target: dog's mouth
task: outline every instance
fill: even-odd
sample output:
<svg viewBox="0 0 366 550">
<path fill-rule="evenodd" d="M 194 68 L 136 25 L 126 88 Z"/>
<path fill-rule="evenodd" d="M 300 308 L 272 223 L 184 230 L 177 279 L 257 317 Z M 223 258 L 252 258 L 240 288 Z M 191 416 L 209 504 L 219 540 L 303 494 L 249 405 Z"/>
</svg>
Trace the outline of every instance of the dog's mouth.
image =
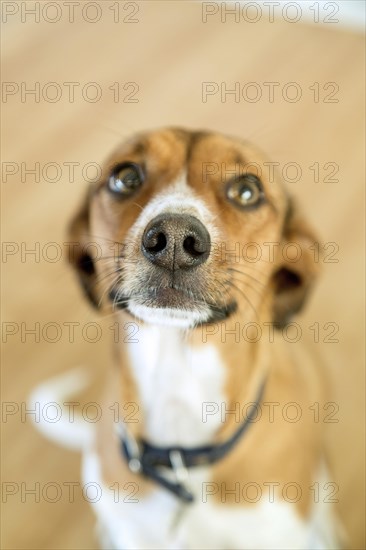
<svg viewBox="0 0 366 550">
<path fill-rule="evenodd" d="M 220 301 L 211 302 L 208 298 L 189 289 L 171 285 L 146 288 L 140 292 L 127 295 L 115 288 L 110 291 L 109 296 L 113 309 L 122 309 L 128 311 L 133 317 L 149 323 L 178 326 L 185 328 L 191 328 L 206 324 L 210 324 L 223 321 L 231 316 L 237 309 L 237 304 L 235 300 L 225 300 L 225 304 Z"/>
</svg>

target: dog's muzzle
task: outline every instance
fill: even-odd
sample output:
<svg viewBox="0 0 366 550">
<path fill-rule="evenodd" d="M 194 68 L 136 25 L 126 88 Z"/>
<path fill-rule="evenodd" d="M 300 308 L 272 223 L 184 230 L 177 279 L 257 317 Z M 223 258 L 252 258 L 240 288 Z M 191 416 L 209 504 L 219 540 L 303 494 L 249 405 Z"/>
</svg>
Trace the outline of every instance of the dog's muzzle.
<svg viewBox="0 0 366 550">
<path fill-rule="evenodd" d="M 228 297 L 223 283 L 217 282 L 212 275 L 212 267 L 209 262 L 212 251 L 210 234 L 203 223 L 195 216 L 187 213 L 164 212 L 151 219 L 143 229 L 134 272 L 128 273 L 128 263 L 124 274 L 126 287 L 118 288 L 115 284 L 109 295 L 114 308 L 126 309 L 135 317 L 154 324 L 165 324 L 187 328 L 223 320 L 236 311 L 236 302 Z M 127 287 L 129 282 L 131 291 Z"/>
<path fill-rule="evenodd" d="M 152 264 L 168 270 L 183 269 L 190 269 L 204 263 L 209 256 L 211 248 L 210 236 L 204 225 L 196 218 L 190 215 L 165 213 L 157 216 L 146 227 L 142 237 L 141 249 L 143 254 Z"/>
</svg>

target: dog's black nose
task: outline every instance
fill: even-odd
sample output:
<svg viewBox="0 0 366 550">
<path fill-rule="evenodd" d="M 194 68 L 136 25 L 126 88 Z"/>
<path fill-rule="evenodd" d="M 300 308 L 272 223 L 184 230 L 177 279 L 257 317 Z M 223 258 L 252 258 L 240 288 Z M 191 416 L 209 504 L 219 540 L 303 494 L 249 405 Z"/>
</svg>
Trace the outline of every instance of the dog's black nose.
<svg viewBox="0 0 366 550">
<path fill-rule="evenodd" d="M 155 217 L 146 227 L 142 237 L 142 251 L 145 257 L 151 262 L 167 269 L 186 269 L 195 267 L 205 262 L 209 255 L 211 246 L 209 233 L 203 224 L 196 218 L 190 215 L 166 213 Z"/>
</svg>

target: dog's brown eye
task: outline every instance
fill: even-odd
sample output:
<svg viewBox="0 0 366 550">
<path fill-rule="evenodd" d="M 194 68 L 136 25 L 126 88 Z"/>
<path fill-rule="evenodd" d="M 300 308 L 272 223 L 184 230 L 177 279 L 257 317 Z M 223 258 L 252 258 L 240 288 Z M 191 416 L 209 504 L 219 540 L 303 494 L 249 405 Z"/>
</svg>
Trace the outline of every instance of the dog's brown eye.
<svg viewBox="0 0 366 550">
<path fill-rule="evenodd" d="M 240 206 L 245 207 L 254 207 L 258 205 L 262 202 L 264 195 L 261 183 L 258 177 L 252 174 L 246 174 L 229 183 L 227 189 L 227 197 Z"/>
<path fill-rule="evenodd" d="M 141 186 L 143 182 L 143 173 L 141 167 L 134 163 L 123 163 L 125 164 L 118 165 L 112 172 L 109 179 L 108 184 L 110 191 L 125 196 L 131 194 Z"/>
</svg>

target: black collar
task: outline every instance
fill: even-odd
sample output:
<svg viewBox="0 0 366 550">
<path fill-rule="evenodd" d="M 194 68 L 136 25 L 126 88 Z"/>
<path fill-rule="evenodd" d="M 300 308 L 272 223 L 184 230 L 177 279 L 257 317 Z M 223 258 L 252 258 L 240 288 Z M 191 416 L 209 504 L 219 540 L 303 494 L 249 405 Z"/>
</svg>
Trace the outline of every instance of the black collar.
<svg viewBox="0 0 366 550">
<path fill-rule="evenodd" d="M 233 435 L 223 443 L 191 448 L 177 447 L 160 447 L 152 445 L 143 439 L 135 440 L 127 431 L 124 426 L 120 435 L 122 453 L 131 471 L 142 474 L 164 487 L 185 502 L 189 503 L 194 501 L 194 495 L 183 485 L 188 475 L 187 469 L 192 467 L 213 464 L 222 458 L 232 449 L 247 430 L 255 418 L 258 406 L 261 402 L 265 386 L 265 379 L 260 386 L 255 400 L 252 404 L 245 419 Z M 160 472 L 160 467 L 168 468 L 168 474 L 174 473 L 175 481 L 171 480 L 171 474 L 167 478 Z"/>
</svg>

